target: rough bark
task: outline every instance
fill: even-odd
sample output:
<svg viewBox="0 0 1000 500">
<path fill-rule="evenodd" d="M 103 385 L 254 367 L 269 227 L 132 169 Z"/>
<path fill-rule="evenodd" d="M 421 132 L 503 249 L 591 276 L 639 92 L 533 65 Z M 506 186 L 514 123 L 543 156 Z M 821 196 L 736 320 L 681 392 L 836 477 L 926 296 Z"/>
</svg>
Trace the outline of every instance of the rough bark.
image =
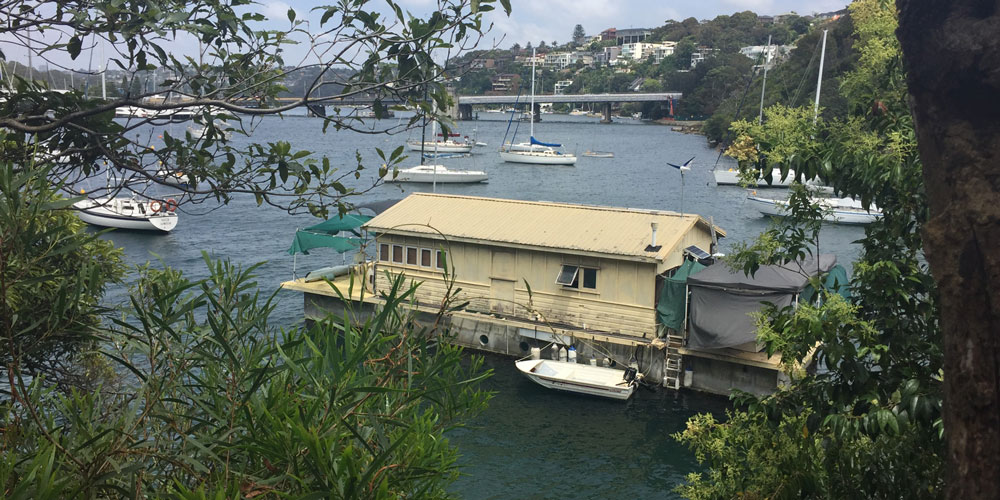
<svg viewBox="0 0 1000 500">
<path fill-rule="evenodd" d="M 967 500 L 1000 496 L 1000 188 L 1000 34 L 1000 6 L 996 1 L 964 0 L 941 2 L 922 0 L 897 0 L 900 16 L 897 34 L 901 43 L 931 217 L 922 234 L 928 263 L 939 289 L 944 348 L 944 420 L 947 445 L 947 496 Z"/>
</svg>

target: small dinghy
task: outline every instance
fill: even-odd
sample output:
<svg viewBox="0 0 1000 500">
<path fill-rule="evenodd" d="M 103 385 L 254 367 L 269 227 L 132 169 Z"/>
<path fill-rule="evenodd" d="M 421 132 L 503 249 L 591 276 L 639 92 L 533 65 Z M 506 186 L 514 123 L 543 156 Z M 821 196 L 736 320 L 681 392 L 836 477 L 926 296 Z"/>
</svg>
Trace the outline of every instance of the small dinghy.
<svg viewBox="0 0 1000 500">
<path fill-rule="evenodd" d="M 516 362 L 516 367 L 529 378 L 533 381 L 545 387 L 572 392 L 622 400 L 626 400 L 633 394 L 636 384 L 635 380 L 627 381 L 625 371 L 615 369 L 561 361 L 538 359 L 531 359 Z"/>
<path fill-rule="evenodd" d="M 582 156 L 588 157 L 601 158 L 614 158 L 614 153 L 606 151 L 591 151 L 589 150 L 582 153 Z"/>
<path fill-rule="evenodd" d="M 153 200 L 149 201 L 123 197 L 87 199 L 74 203 L 74 207 L 78 212 L 79 218 L 85 222 L 97 226 L 124 229 L 168 232 L 176 227 L 179 218 L 175 211 L 177 204 L 172 198 L 165 201 Z"/>
</svg>

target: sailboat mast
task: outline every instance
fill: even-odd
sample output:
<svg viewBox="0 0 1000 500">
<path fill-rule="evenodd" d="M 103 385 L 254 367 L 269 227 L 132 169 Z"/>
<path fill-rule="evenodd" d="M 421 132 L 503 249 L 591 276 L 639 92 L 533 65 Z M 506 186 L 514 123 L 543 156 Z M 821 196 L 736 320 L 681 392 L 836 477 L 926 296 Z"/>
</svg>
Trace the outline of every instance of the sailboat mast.
<svg viewBox="0 0 1000 500">
<path fill-rule="evenodd" d="M 432 123 L 432 135 L 434 142 L 434 156 L 435 160 L 437 159 L 438 155 L 437 126 L 437 120 L 435 119 Z M 436 173 L 437 165 L 436 161 L 433 165 L 432 184 L 432 192 L 436 193 Z"/>
<path fill-rule="evenodd" d="M 533 139 L 534 110 L 534 100 L 535 92 L 534 94 L 535 82 L 535 67 L 536 61 L 535 52 L 535 48 L 533 48 L 532 53 L 531 97 L 530 104 L 529 112 L 530 124 L 530 135 Z"/>
<path fill-rule="evenodd" d="M 771 35 L 769 35 L 767 46 L 765 48 L 764 56 L 763 61 L 764 59 L 763 77 L 759 111 L 759 125 L 762 124 L 763 118 L 763 108 L 766 84 L 766 80 L 768 68 L 769 56 L 770 49 L 771 43 Z"/>
<path fill-rule="evenodd" d="M 823 30 L 823 35 L 821 53 L 821 57 L 819 65 L 819 71 L 817 81 L 814 109 L 814 125 L 816 124 L 818 117 L 818 109 L 820 97 L 821 86 L 825 55 L 825 51 L 827 36 L 827 30 Z"/>
<path fill-rule="evenodd" d="M 105 56 L 104 45 L 102 41 L 101 48 L 101 70 L 100 68 L 101 76 L 101 80 L 102 100 L 107 100 L 106 89 L 106 60 Z"/>
<path fill-rule="evenodd" d="M 422 122 L 421 133 L 420 166 L 424 164 L 425 151 L 426 141 L 426 130 L 427 118 L 425 113 Z M 428 95 L 427 85 L 425 82 L 424 89 L 424 99 L 426 103 Z"/>
</svg>

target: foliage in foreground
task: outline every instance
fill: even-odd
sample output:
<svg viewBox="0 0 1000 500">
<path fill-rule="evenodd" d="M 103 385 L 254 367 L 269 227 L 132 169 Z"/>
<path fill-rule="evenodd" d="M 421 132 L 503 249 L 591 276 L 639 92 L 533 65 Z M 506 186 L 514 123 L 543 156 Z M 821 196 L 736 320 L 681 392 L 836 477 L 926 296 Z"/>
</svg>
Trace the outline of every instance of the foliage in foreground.
<svg viewBox="0 0 1000 500">
<path fill-rule="evenodd" d="M 32 177 L 6 170 L 0 176 L 11 189 L 4 210 L 4 283 L 5 398 L 0 401 L 0 488 L 5 498 L 171 498 L 298 497 L 348 498 L 447 497 L 445 488 L 457 475 L 456 450 L 443 435 L 484 409 L 488 396 L 477 385 L 486 376 L 477 357 L 468 362 L 459 348 L 438 341 L 444 333 L 419 330 L 404 305 L 414 292 L 398 279 L 384 295 L 385 306 L 367 319 L 349 313 L 283 332 L 268 323 L 274 296 L 260 296 L 254 278 L 255 265 L 245 269 L 206 258 L 208 278 L 191 282 L 176 270 L 143 267 L 130 295 L 132 301 L 108 324 L 100 324 L 97 307 L 103 289 L 98 287 L 121 265 L 119 255 L 85 232 L 71 213 L 52 210 L 65 203 L 55 199 L 44 175 Z M 86 338 L 68 350 L 91 346 L 84 359 L 102 359 L 104 369 L 84 376 L 85 385 L 69 388 L 71 380 L 27 369 L 20 334 L 37 334 L 37 342 L 51 355 L 49 332 L 73 332 Z M 51 267 L 80 251 L 92 252 L 93 262 L 59 272 Z M 24 294 L 39 282 L 64 298 Z M 81 298 L 81 289 L 95 295 Z"/>
<path fill-rule="evenodd" d="M 32 376 L 47 376 L 59 383 L 81 384 L 88 378 L 77 352 L 80 346 L 92 341 L 103 310 L 99 301 L 108 286 L 119 281 L 124 271 L 120 251 L 109 242 L 83 231 L 84 223 L 65 208 L 73 201 L 60 198 L 48 177 L 49 168 L 30 171 L 18 171 L 8 163 L 0 165 L 0 264 L 0 338 L 4 346 L 0 352 L 0 373 L 13 364 Z"/>
<path fill-rule="evenodd" d="M 273 297 L 259 297 L 253 278 L 254 266 L 244 269 L 206 259 L 210 277 L 191 283 L 175 271 L 146 268 L 134 292 L 132 313 L 117 320 L 101 351 L 126 372 L 125 380 L 89 393 L 74 391 L 66 395 L 46 388 L 43 379 L 17 379 L 13 400 L 3 403 L 3 456 L 0 460 L 0 487 L 8 498 L 126 497 L 223 498 L 259 496 L 346 498 L 446 497 L 444 487 L 456 477 L 456 452 L 443 433 L 483 409 L 489 396 L 476 387 L 482 377 L 480 361 L 464 362 L 459 348 L 438 342 L 412 326 L 411 318 L 398 307 L 414 293 L 397 281 L 387 294 L 385 308 L 355 327 L 344 318 L 330 318 L 308 327 L 279 332 L 268 323 Z"/>
<path fill-rule="evenodd" d="M 860 0 L 850 5 L 860 57 L 858 68 L 844 76 L 841 91 L 851 105 L 848 118 L 814 124 L 809 113 L 791 108 L 771 109 L 763 126 L 741 121 L 732 126 L 740 135 L 729 153 L 739 159 L 741 170 L 753 177 L 768 177 L 775 166 L 802 180 L 817 177 L 840 193 L 881 209 L 884 218 L 866 227 L 859 260 L 854 263 L 850 304 L 826 292 L 819 303 L 764 312 L 758 336 L 770 352 L 781 352 L 787 368 L 814 359 L 821 369 L 796 377 L 790 386 L 766 398 L 737 395 L 738 406 L 723 423 L 704 415 L 694 418 L 677 438 L 692 448 L 709 469 L 706 474 L 693 474 L 678 491 L 688 498 L 937 498 L 943 495 L 943 448 L 941 414 L 942 353 L 936 289 L 924 259 L 920 231 L 927 217 L 921 171 L 894 30 L 896 19 L 891 7 L 875 0 Z M 789 216 L 774 224 L 754 242 L 739 248 L 733 262 L 749 273 L 766 264 L 784 262 L 821 251 L 821 207 L 814 203 L 808 190 L 801 186 L 792 190 Z"/>
</svg>

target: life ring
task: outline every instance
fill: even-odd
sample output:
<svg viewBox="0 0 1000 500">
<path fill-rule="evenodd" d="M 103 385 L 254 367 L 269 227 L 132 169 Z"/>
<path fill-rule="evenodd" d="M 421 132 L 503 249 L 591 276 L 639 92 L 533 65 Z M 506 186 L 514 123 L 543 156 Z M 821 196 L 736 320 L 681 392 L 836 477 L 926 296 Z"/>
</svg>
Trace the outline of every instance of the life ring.
<svg viewBox="0 0 1000 500">
<path fill-rule="evenodd" d="M 160 212 L 163 207 L 163 204 L 158 200 L 152 200 L 149 204 L 150 210 L 155 213 L 156 212 Z"/>
<path fill-rule="evenodd" d="M 178 205 L 175 199 L 169 197 L 166 201 L 166 210 L 169 212 L 174 212 L 176 209 Z"/>
</svg>

